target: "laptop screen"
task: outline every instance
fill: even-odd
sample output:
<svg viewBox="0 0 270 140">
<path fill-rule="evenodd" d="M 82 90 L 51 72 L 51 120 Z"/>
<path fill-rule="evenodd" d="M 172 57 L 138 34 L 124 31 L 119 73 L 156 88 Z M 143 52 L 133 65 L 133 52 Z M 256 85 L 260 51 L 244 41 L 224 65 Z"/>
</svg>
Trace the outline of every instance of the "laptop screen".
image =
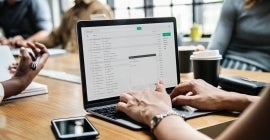
<svg viewBox="0 0 270 140">
<path fill-rule="evenodd" d="M 82 76 L 83 91 L 87 93 L 87 101 L 92 101 L 114 97 L 118 97 L 122 93 L 126 92 L 129 90 L 141 90 L 147 87 L 153 88 L 154 89 L 157 82 L 161 79 L 165 82 L 167 88 L 173 88 L 178 84 L 179 80 L 177 53 L 177 48 L 175 22 L 175 18 L 165 18 L 160 20 L 142 19 L 114 20 L 96 21 L 79 21 L 82 22 L 90 22 L 90 24 L 82 24 L 83 26 L 78 29 L 78 37 L 80 52 L 80 58 L 81 62 Z"/>
</svg>

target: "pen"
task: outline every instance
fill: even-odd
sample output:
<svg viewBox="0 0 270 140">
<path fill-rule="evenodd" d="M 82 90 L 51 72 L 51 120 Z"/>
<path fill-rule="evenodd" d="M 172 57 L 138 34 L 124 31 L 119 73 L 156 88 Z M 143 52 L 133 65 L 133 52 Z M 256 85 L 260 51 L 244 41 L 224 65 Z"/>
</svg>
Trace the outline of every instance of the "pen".
<svg viewBox="0 0 270 140">
<path fill-rule="evenodd" d="M 32 70 L 36 70 L 37 67 L 39 63 L 41 56 L 40 54 L 39 54 L 34 62 L 32 62 L 31 67 Z"/>
</svg>

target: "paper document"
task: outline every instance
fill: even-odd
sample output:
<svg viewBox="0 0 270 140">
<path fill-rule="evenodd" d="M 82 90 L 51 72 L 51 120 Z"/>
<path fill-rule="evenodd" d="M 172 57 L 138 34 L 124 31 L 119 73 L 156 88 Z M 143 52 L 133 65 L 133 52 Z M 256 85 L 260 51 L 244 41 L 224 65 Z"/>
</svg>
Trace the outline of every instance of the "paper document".
<svg viewBox="0 0 270 140">
<path fill-rule="evenodd" d="M 14 62 L 16 62 L 13 56 L 9 47 L 7 46 L 0 45 L 0 82 L 3 81 L 7 80 L 11 78 L 13 74 L 9 72 L 8 67 Z M 34 82 L 32 82 L 26 89 L 19 94 L 6 99 L 12 99 L 17 98 L 30 96 L 42 94 L 48 93 L 48 90 L 47 85 L 42 84 Z"/>
<path fill-rule="evenodd" d="M 12 96 L 6 99 L 5 100 L 18 98 L 31 96 L 35 95 L 44 94 L 48 93 L 48 90 L 47 85 L 41 84 L 36 82 L 32 82 L 26 89 L 19 94 L 18 94 L 14 96 Z"/>
<path fill-rule="evenodd" d="M 15 62 L 16 62 L 14 58 L 11 53 L 10 48 L 7 46 L 2 46 L 4 45 L 0 46 L 0 81 L 3 81 L 11 78 L 12 74 L 10 73 L 8 69 L 9 65 L 10 65 Z"/>
</svg>

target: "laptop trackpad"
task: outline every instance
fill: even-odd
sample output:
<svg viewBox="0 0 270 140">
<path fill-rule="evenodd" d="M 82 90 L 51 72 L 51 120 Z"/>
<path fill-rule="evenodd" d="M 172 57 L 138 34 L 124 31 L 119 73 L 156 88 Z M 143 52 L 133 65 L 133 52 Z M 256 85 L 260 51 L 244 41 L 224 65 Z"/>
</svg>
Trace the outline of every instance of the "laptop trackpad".
<svg viewBox="0 0 270 140">
<path fill-rule="evenodd" d="M 200 110 L 199 109 L 188 106 L 184 106 L 180 107 L 173 108 L 173 110 L 174 110 L 180 114 L 184 116 L 183 117 L 184 119 L 188 119 L 201 116 L 206 115 L 214 112 L 210 111 Z"/>
<path fill-rule="evenodd" d="M 128 126 L 132 128 L 133 129 L 140 129 L 144 128 L 140 125 L 129 121 L 124 119 L 117 119 L 114 121 L 116 121 L 126 126 Z"/>
</svg>

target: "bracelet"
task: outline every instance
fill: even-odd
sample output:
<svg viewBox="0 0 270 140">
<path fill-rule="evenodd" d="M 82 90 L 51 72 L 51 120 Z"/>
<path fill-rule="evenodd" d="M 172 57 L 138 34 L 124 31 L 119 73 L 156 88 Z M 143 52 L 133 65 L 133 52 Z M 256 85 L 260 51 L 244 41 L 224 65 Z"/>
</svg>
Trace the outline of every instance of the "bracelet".
<svg viewBox="0 0 270 140">
<path fill-rule="evenodd" d="M 173 110 L 172 110 L 159 114 L 155 115 L 152 119 L 150 123 L 150 126 L 152 133 L 154 130 L 161 121 L 162 119 L 168 116 L 174 115 L 179 116 L 183 118 L 183 115 L 180 114 Z"/>
</svg>

